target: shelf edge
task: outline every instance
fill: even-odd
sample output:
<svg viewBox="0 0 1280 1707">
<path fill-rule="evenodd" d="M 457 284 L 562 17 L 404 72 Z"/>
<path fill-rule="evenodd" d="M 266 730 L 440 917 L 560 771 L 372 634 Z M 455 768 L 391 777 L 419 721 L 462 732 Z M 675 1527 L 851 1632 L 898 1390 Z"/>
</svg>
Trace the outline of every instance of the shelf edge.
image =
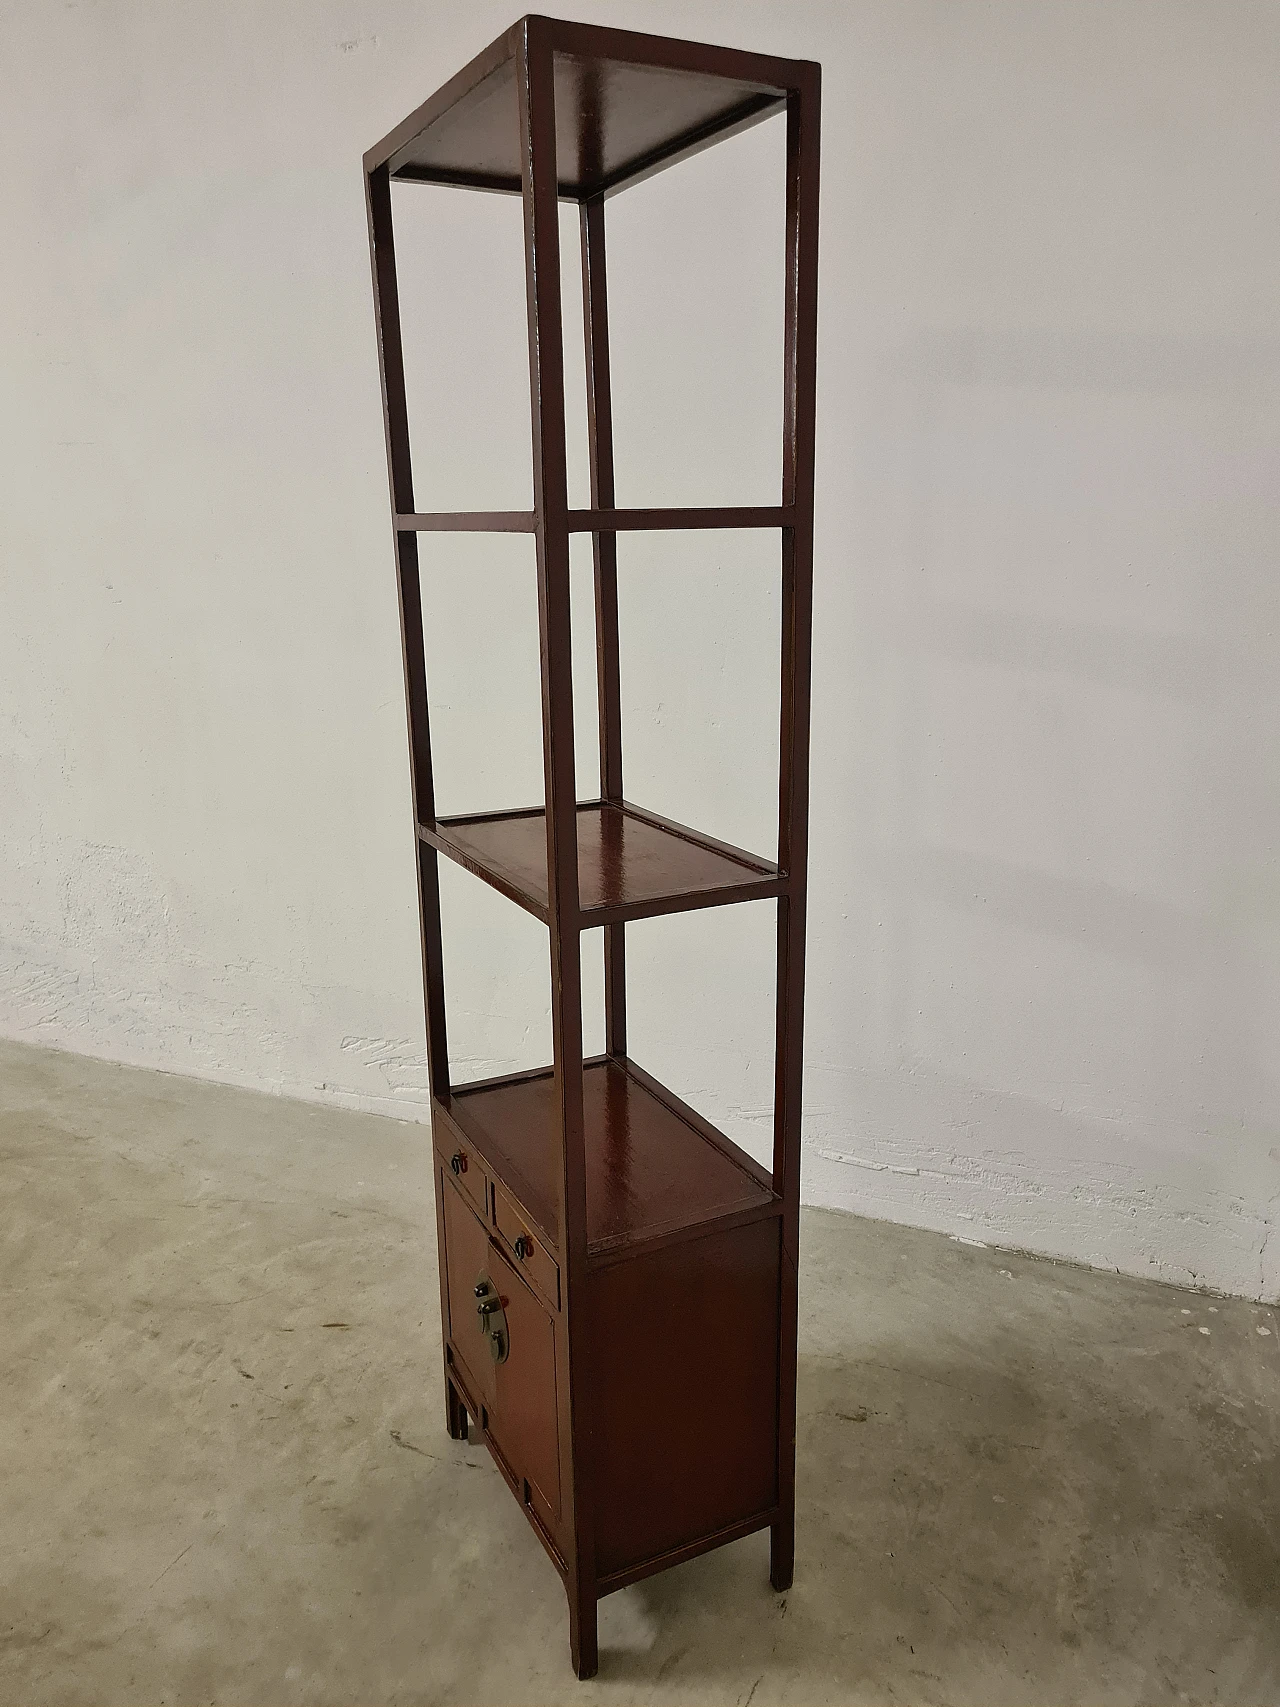
<svg viewBox="0 0 1280 1707">
<path fill-rule="evenodd" d="M 506 875 L 485 864 L 435 829 L 419 822 L 417 826 L 418 838 L 540 920 L 544 925 L 549 923 L 549 910 L 547 905 Z"/>
</svg>

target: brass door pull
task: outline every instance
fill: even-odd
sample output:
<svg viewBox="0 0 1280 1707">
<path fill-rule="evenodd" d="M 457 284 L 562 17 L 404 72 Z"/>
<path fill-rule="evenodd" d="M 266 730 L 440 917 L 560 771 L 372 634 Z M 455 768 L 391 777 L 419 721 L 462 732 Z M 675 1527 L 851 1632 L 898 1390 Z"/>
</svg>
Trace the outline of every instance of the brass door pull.
<svg viewBox="0 0 1280 1707">
<path fill-rule="evenodd" d="M 507 1360 L 510 1346 L 509 1333 L 502 1300 L 497 1288 L 488 1275 L 482 1273 L 475 1282 L 474 1291 L 479 1329 L 488 1342 L 491 1357 L 496 1364 Z"/>
</svg>

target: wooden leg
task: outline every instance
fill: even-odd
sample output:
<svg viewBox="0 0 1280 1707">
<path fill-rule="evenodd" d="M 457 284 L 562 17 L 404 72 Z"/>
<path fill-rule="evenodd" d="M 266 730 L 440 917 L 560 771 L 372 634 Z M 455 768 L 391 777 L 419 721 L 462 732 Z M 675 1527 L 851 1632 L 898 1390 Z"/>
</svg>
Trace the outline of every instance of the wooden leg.
<svg viewBox="0 0 1280 1707">
<path fill-rule="evenodd" d="M 468 1440 L 468 1420 L 465 1405 L 452 1382 L 446 1376 L 445 1385 L 446 1407 L 446 1421 L 449 1437 L 454 1440 L 463 1441 Z"/>
<path fill-rule="evenodd" d="M 569 1601 L 571 1658 L 577 1678 L 584 1681 L 595 1676 L 598 1669 L 597 1602 L 593 1587 L 589 1588 L 580 1583 L 576 1587 L 571 1582 L 567 1586 Z"/>
<path fill-rule="evenodd" d="M 771 1565 L 770 1578 L 773 1588 L 779 1592 L 784 1592 L 792 1586 L 794 1567 L 794 1512 L 771 1526 Z"/>
</svg>

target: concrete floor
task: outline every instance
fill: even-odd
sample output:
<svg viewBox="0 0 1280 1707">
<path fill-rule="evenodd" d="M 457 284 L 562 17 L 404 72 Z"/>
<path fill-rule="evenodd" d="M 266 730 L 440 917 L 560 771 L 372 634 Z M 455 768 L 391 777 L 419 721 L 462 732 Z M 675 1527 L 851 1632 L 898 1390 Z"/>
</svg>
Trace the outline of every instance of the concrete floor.
<svg viewBox="0 0 1280 1707">
<path fill-rule="evenodd" d="M 0 1320 L 0 1701 L 10 1704 L 742 1703 L 1280 1703 L 1280 1311 L 1027 1259 L 824 1211 L 805 1214 L 797 1579 L 785 1599 L 768 1590 L 766 1537 L 752 1537 L 602 1602 L 600 1677 L 580 1686 L 570 1673 L 560 1584 L 481 1447 L 450 1444 L 442 1426 L 433 1225 L 423 1129 L 0 1043 Z"/>
</svg>

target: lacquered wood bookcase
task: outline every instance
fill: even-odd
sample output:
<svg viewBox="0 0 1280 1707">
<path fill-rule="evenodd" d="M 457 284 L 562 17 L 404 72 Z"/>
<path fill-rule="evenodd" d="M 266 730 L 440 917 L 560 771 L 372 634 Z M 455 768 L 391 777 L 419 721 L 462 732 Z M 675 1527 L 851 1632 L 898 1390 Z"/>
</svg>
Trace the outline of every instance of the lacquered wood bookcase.
<svg viewBox="0 0 1280 1707">
<path fill-rule="evenodd" d="M 398 576 L 418 865 L 449 1434 L 480 1434 L 565 1584 L 576 1673 L 595 1673 L 597 1598 L 695 1554 L 768 1526 L 774 1589 L 788 1588 L 793 1575 L 797 1271 L 809 741 L 820 68 L 815 64 L 533 16 L 520 20 L 364 157 Z M 786 124 L 786 259 L 780 505 L 754 508 L 623 509 L 615 499 L 606 276 L 605 201 L 630 185 L 777 112 Z M 623 792 L 616 545 L 619 532 L 760 527 L 779 533 L 781 590 L 779 835 L 776 861 L 737 849 L 629 802 Z M 509 193 L 523 197 L 535 497 L 532 512 L 419 514 L 414 501 L 392 222 L 392 179 Z M 417 535 L 435 531 L 524 531 L 536 540 L 545 807 L 438 818 L 433 786 Z M 624 928 L 632 919 L 751 900 L 773 900 L 777 913 L 776 1060 L 773 1171 L 766 1171 L 628 1056 Z M 442 853 L 542 920 L 549 929 L 554 1061 L 543 1070 L 457 1086 L 450 1081 L 437 860 Z M 592 508 L 571 511 L 567 499 L 558 200 L 580 204 Z M 570 643 L 569 538 L 576 531 L 594 541 L 601 798 L 576 799 Z M 606 1054 L 583 1060 L 579 936 L 604 930 Z"/>
</svg>

